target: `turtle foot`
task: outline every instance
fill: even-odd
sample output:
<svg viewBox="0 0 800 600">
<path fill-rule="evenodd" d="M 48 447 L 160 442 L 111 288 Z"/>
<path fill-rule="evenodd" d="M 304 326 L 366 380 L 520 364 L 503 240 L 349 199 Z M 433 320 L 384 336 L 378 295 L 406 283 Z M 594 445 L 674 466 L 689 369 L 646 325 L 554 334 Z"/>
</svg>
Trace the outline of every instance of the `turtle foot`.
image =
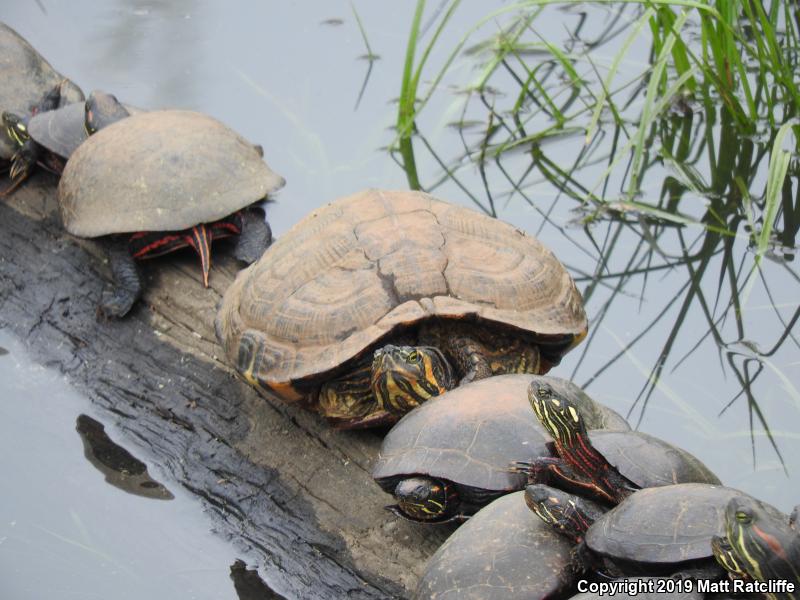
<svg viewBox="0 0 800 600">
<path fill-rule="evenodd" d="M 131 309 L 138 296 L 126 291 L 113 288 L 107 288 L 103 291 L 100 303 L 97 309 L 97 316 L 101 319 L 119 319 L 125 316 Z"/>
<path fill-rule="evenodd" d="M 242 230 L 234 250 L 234 256 L 239 260 L 247 264 L 251 264 L 260 258 L 272 242 L 272 234 L 270 226 L 264 219 L 264 215 L 262 211 L 258 209 L 246 210 L 242 215 L 243 221 Z"/>
</svg>

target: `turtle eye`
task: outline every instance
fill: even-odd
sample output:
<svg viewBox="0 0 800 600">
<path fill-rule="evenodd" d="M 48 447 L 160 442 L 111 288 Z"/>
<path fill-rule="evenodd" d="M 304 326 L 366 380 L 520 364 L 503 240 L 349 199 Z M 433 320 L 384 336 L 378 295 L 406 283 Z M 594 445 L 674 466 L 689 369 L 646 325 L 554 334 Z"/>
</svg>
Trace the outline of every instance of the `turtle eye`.
<svg viewBox="0 0 800 600">
<path fill-rule="evenodd" d="M 415 363 L 419 362 L 420 358 L 419 353 L 415 350 L 411 350 L 407 355 L 407 360 L 410 362 Z"/>
<path fill-rule="evenodd" d="M 748 511 L 740 510 L 735 512 L 735 517 L 738 522 L 746 524 L 750 522 L 752 518 L 751 514 Z"/>
</svg>

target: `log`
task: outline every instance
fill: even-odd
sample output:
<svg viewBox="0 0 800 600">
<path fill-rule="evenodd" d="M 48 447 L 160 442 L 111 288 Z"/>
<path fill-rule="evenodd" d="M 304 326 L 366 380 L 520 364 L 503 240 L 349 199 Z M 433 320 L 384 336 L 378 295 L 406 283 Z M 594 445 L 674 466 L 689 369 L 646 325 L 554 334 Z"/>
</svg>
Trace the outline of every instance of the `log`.
<svg viewBox="0 0 800 600">
<path fill-rule="evenodd" d="M 197 259 L 186 251 L 143 263 L 146 294 L 125 320 L 107 322 L 96 319 L 96 305 L 110 272 L 97 243 L 72 237 L 61 228 L 55 197 L 55 178 L 39 173 L 0 205 L 0 327 L 7 328 L 25 343 L 35 361 L 58 369 L 128 437 L 122 443 L 134 454 L 156 464 L 176 482 L 199 497 L 215 529 L 227 537 L 258 566 L 272 589 L 289 598 L 379 598 L 408 596 L 428 558 L 453 529 L 448 527 L 424 527 L 399 520 L 382 509 L 389 499 L 372 480 L 369 473 L 381 439 L 380 432 L 335 432 L 317 415 L 272 398 L 265 399 L 236 377 L 226 362 L 213 332 L 214 309 L 241 265 L 231 257 L 232 244 L 215 244 L 209 289 L 203 289 Z"/>
</svg>

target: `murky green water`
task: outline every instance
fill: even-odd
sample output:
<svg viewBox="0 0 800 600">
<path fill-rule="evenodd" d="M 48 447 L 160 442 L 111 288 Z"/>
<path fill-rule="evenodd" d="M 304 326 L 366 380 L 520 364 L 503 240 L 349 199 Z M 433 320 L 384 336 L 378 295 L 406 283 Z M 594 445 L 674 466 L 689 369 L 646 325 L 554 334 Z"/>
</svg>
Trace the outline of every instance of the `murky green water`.
<svg viewBox="0 0 800 600">
<path fill-rule="evenodd" d="M 743 286 L 752 258 L 742 223 L 733 238 L 710 239 L 700 227 L 673 228 L 654 237 L 641 219 L 603 220 L 585 230 L 571 225 L 575 203 L 558 195 L 541 177 L 524 180 L 525 199 L 494 171 L 489 177 L 497 215 L 539 236 L 570 267 L 585 295 L 593 333 L 587 343 L 567 357 L 554 374 L 572 377 L 593 396 L 626 414 L 643 430 L 683 446 L 704 460 L 726 483 L 755 494 L 787 510 L 800 500 L 800 347 L 793 324 L 800 308 L 800 281 L 795 264 L 779 259 L 785 252 L 777 250 L 751 286 Z M 266 161 L 289 182 L 268 214 L 277 236 L 315 206 L 366 187 L 405 188 L 406 176 L 383 148 L 391 142 L 412 2 L 354 2 L 378 60 L 373 63 L 358 109 L 354 109 L 370 64 L 361 58 L 366 51 L 349 3 L 340 1 L 235 3 L 180 0 L 173 2 L 104 2 L 39 0 L 0 6 L 0 17 L 32 42 L 60 70 L 88 89 L 105 89 L 136 106 L 193 108 L 213 114 L 265 148 Z M 82 520 L 105 509 L 71 513 L 60 492 L 29 485 L 15 486 L 24 513 L 12 520 L 42 525 L 50 533 L 31 527 L 18 539 L 39 561 L 20 562 L 15 580 L 21 584 L 35 578 L 34 568 L 72 570 L 61 550 L 73 540 L 85 541 Z M 75 412 L 44 416 L 34 411 L 9 414 L 20 429 L 47 427 L 38 452 L 62 456 L 57 443 L 70 443 L 75 461 L 63 467 L 67 483 L 99 475 L 81 461 L 80 442 L 74 430 Z M 419 125 L 426 139 L 450 161 L 461 154 L 462 135 L 447 124 L 461 118 L 462 95 L 444 83 Z M 732 144 L 720 119 L 715 122 L 675 122 L 674 127 L 695 132 L 688 143 L 697 155 L 710 153 L 700 144 L 728 148 Z M 210 551 L 186 577 L 196 590 L 215 569 L 223 590 L 231 558 L 221 549 L 214 561 Z M 480 3 L 469 3 L 443 34 L 442 48 L 450 47 L 487 9 Z M 110 504 L 128 502 L 155 512 L 176 504 L 130 497 L 99 483 Z M 539 31 L 563 32 L 583 18 L 578 11 L 552 11 Z M 562 139 L 550 154 L 565 167 L 582 148 L 581 136 Z M 483 182 L 474 165 L 459 165 L 459 181 L 485 202 Z M 643 184 L 644 195 L 658 197 L 671 167 L 654 165 Z M 441 167 L 430 154 L 419 152 L 418 163 L 424 184 L 441 179 Z M 701 217 L 709 199 L 689 192 L 681 194 L 681 211 Z M 470 206 L 468 195 L 446 177 L 434 194 Z M 120 549 L 97 542 L 92 559 L 125 566 Z M 47 468 L 36 452 L 17 452 L 20 474 Z M 146 573 L 148 583 L 180 565 L 130 567 L 119 574 Z M 787 207 L 784 243 L 790 256 L 794 248 L 793 202 Z M 665 362 L 658 383 L 648 392 L 648 379 L 661 356 Z M 457 73 L 478 73 L 473 61 L 459 57 Z M 696 169 L 714 186 L 721 174 L 704 172 L 704 161 L 695 161 Z M 579 175 L 593 184 L 604 165 Z M 133 522 L 108 516 L 108 529 Z M 39 520 L 30 508 L 38 504 L 49 519 Z M 60 382 L 42 375 L 41 384 L 61 388 Z M 728 308 L 734 295 L 742 302 L 738 309 Z M 166 516 L 142 516 L 138 517 L 166 523 Z M 729 225 L 734 216 L 721 214 Z"/>
</svg>

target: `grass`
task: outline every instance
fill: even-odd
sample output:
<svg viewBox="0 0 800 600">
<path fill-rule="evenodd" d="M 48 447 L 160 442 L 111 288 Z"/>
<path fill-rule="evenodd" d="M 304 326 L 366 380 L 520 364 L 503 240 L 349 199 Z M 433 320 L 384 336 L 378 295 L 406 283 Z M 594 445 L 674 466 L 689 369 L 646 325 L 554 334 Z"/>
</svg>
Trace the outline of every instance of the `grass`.
<svg viewBox="0 0 800 600">
<path fill-rule="evenodd" d="M 757 397 L 764 374 L 792 384 L 773 359 L 783 346 L 800 351 L 800 342 L 792 331 L 800 314 L 772 306 L 771 340 L 764 342 L 763 323 L 750 318 L 753 291 L 773 299 L 774 285 L 764 273 L 765 260 L 778 261 L 791 285 L 800 284 L 800 278 L 781 255 L 794 253 L 800 221 L 800 166 L 797 139 L 800 98 L 800 35 L 791 2 L 741 0 L 698 2 L 636 1 L 591 3 L 591 32 L 582 18 L 571 31 L 538 30 L 538 19 L 556 7 L 589 10 L 584 2 L 527 1 L 501 6 L 454 36 L 448 30 L 461 3 L 445 1 L 427 36 L 422 33 L 426 2 L 418 0 L 410 29 L 398 111 L 394 151 L 412 189 L 432 190 L 453 184 L 485 212 L 496 217 L 499 206 L 522 201 L 541 217 L 538 229 L 555 226 L 592 268 L 568 265 L 584 288 L 586 305 L 596 301 L 589 338 L 580 351 L 585 360 L 614 305 L 637 296 L 642 307 L 653 279 L 682 272 L 682 284 L 671 297 L 648 299 L 661 304 L 651 322 L 620 343 L 620 349 L 580 383 L 587 385 L 645 346 L 659 348 L 631 409 L 641 419 L 664 374 L 685 364 L 710 343 L 717 349 L 722 370 L 732 375 L 741 390 L 725 402 L 746 401 L 754 450 L 758 426 L 785 468 L 784 459 Z M 442 122 L 435 112 L 458 105 L 455 137 L 421 124 Z M 564 199 L 578 215 L 579 230 L 563 226 Z M 702 331 L 685 326 L 687 314 L 699 315 L 706 326 Z M 787 394 L 800 411 L 800 394 L 789 384 Z"/>
</svg>

